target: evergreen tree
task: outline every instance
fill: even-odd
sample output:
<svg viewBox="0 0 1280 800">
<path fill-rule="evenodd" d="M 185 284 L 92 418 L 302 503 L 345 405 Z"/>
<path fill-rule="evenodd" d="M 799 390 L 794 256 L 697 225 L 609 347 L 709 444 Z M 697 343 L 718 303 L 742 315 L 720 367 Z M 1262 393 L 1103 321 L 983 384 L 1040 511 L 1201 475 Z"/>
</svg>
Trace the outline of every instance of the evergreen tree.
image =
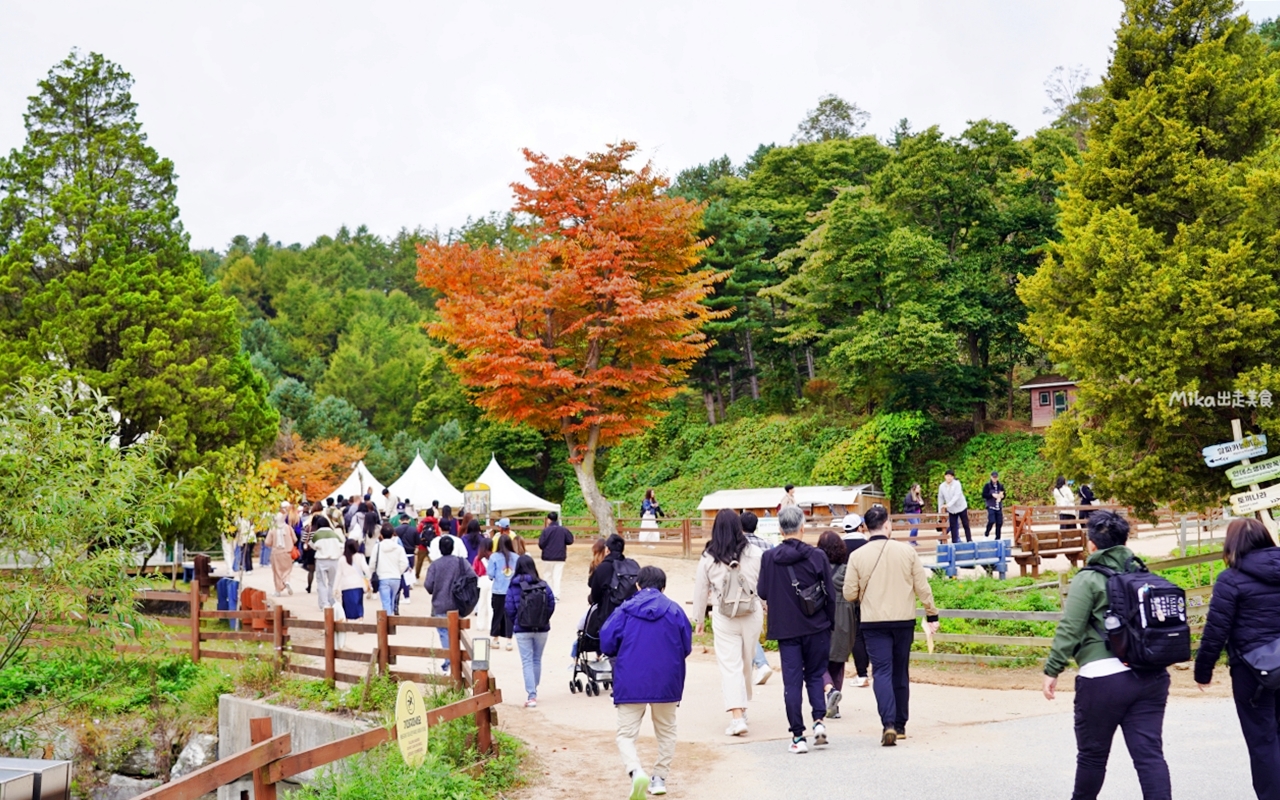
<svg viewBox="0 0 1280 800">
<path fill-rule="evenodd" d="M 1192 509 L 1220 502 L 1228 488 L 1221 471 L 1206 468 L 1199 449 L 1231 438 L 1231 418 L 1242 417 L 1246 428 L 1280 435 L 1280 419 L 1263 405 L 1233 407 L 1236 392 L 1278 391 L 1274 353 L 1280 348 L 1280 294 L 1276 283 L 1280 267 L 1280 151 L 1280 61 L 1227 0 L 1129 0 L 1082 163 L 1067 170 L 1067 193 L 1061 209 L 1062 242 L 1020 292 L 1031 310 L 1025 329 L 1080 386 L 1076 406 L 1049 429 L 1048 453 L 1067 472 L 1094 478 L 1097 492 L 1146 510 L 1165 502 Z M 1214 397 L 1214 407 L 1182 404 L 1179 391 Z"/>
<path fill-rule="evenodd" d="M 192 253 L 178 216 L 174 165 L 147 145 L 130 92 L 131 76 L 96 52 L 85 56 L 74 52 L 43 79 L 24 116 L 28 141 L 0 163 L 0 381 L 62 373 L 107 397 L 119 415 L 117 434 L 124 447 L 161 428 L 170 449 L 171 466 L 186 468 L 203 462 L 208 455 L 245 442 L 260 450 L 273 439 L 278 417 L 266 402 L 267 388 L 242 351 L 236 307 L 206 281 L 200 257 Z"/>
</svg>

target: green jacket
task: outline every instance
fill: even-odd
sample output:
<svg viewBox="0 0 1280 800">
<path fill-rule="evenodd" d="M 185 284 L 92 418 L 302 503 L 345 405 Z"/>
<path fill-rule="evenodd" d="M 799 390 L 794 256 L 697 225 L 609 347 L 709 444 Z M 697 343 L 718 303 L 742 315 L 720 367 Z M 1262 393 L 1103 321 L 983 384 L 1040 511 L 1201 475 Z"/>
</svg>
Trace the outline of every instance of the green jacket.
<svg viewBox="0 0 1280 800">
<path fill-rule="evenodd" d="M 1062 620 L 1058 624 L 1052 647 L 1044 669 L 1046 675 L 1056 677 L 1067 667 L 1069 659 L 1074 658 L 1078 666 L 1114 656 L 1101 633 L 1108 602 L 1105 576 L 1095 571 L 1081 569 L 1071 581 Z M 1087 563 L 1091 565 L 1098 564 L 1122 573 L 1133 552 L 1124 545 L 1098 551 L 1090 556 Z"/>
</svg>

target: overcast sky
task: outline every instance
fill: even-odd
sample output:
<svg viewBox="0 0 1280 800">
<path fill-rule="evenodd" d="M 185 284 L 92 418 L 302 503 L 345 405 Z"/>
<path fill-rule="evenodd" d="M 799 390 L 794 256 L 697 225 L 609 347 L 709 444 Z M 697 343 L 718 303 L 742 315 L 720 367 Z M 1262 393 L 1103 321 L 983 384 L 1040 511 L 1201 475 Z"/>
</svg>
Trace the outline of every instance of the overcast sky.
<svg viewBox="0 0 1280 800">
<path fill-rule="evenodd" d="M 522 146 L 554 155 L 580 154 L 623 138 L 634 140 L 668 174 L 726 153 L 739 163 L 762 142 L 786 142 L 820 95 L 834 92 L 871 112 L 870 132 L 883 136 L 904 116 L 918 129 L 933 124 L 957 134 L 968 120 L 991 116 L 1027 133 L 1046 123 L 1043 83 L 1055 65 L 1078 65 L 1103 73 L 1123 4 L 1118 0 L 850 0 L 796 4 L 773 2 L 454 2 L 76 2 L 0 0 L 0 151 L 22 146 L 25 103 L 49 68 L 74 48 L 101 52 L 133 74 L 139 115 L 152 145 L 178 167 L 181 214 L 195 246 L 222 249 L 235 233 L 305 243 L 346 223 L 389 235 L 402 227 L 447 227 L 510 204 L 509 184 L 522 178 Z M 1280 13 L 1280 1 L 1245 3 L 1254 18 Z"/>
</svg>

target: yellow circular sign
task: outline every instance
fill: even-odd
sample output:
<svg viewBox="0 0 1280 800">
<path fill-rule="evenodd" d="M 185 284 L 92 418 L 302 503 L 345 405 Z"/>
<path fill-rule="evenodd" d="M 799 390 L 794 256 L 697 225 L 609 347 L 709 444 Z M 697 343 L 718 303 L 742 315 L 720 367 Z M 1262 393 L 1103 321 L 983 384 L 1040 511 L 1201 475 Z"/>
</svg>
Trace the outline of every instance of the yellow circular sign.
<svg viewBox="0 0 1280 800">
<path fill-rule="evenodd" d="M 398 743 L 404 762 L 413 768 L 422 764 L 427 754 L 428 736 L 427 708 L 415 684 L 410 681 L 403 681 L 399 686 L 395 710 L 395 717 Z"/>
</svg>

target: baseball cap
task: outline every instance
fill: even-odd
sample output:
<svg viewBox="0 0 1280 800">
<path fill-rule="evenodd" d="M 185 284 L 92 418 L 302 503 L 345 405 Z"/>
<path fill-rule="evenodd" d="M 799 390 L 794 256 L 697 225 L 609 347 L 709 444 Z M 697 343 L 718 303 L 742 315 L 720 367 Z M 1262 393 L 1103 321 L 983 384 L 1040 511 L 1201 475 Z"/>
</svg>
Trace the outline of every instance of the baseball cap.
<svg viewBox="0 0 1280 800">
<path fill-rule="evenodd" d="M 500 518 L 497 523 L 497 527 L 504 529 L 510 528 L 510 520 L 507 518 Z"/>
<path fill-rule="evenodd" d="M 843 519 L 842 524 L 843 529 L 847 532 L 851 532 L 855 530 L 863 524 L 863 518 L 859 515 L 855 513 L 847 514 Z"/>
</svg>

